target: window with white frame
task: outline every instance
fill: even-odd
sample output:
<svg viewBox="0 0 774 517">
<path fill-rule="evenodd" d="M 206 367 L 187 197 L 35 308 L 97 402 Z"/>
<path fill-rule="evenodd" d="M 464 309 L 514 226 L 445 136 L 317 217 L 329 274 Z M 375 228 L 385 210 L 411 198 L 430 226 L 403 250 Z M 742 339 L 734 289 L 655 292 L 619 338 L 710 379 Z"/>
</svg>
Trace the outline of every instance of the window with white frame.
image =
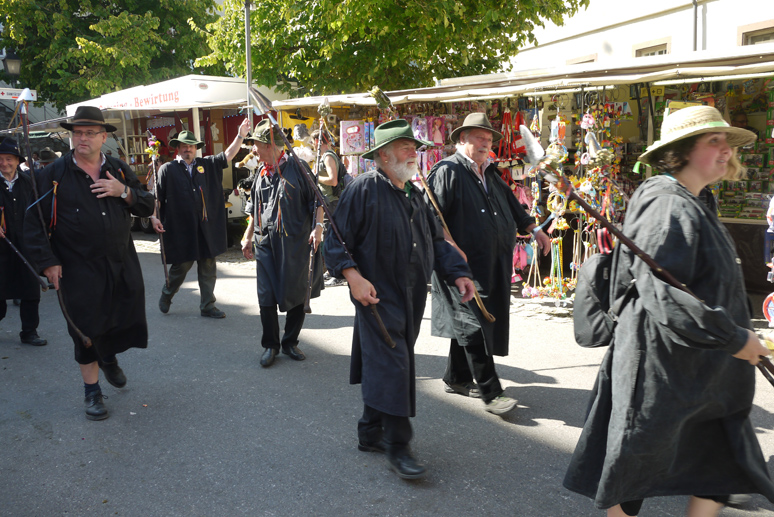
<svg viewBox="0 0 774 517">
<path fill-rule="evenodd" d="M 649 56 L 664 55 L 668 53 L 668 49 L 666 44 L 662 44 L 636 50 L 636 57 L 644 57 Z"/>
<path fill-rule="evenodd" d="M 632 57 L 638 57 L 655 56 L 669 54 L 671 53 L 671 36 L 640 42 L 632 46 Z"/>
<path fill-rule="evenodd" d="M 766 21 L 760 22 L 743 26 L 739 26 L 737 30 L 738 37 L 737 39 L 738 45 L 753 45 L 770 43 L 774 43 L 774 20 L 770 20 Z"/>
<path fill-rule="evenodd" d="M 770 30 L 748 35 L 745 36 L 745 45 L 753 45 L 771 42 L 774 42 L 774 29 L 770 29 Z"/>
</svg>

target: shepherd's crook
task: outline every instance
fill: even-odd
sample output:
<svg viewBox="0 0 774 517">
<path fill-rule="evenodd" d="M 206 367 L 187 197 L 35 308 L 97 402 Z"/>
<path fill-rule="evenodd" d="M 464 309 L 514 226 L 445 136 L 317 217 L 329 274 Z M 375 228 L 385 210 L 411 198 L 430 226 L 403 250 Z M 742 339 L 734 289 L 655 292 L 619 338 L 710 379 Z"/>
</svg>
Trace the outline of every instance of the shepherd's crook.
<svg viewBox="0 0 774 517">
<path fill-rule="evenodd" d="M 251 86 L 249 91 L 256 105 L 256 110 L 260 110 L 262 115 L 266 115 L 274 128 L 279 129 L 279 133 L 286 147 L 287 154 L 293 158 L 301 170 L 305 172 L 303 175 L 307 182 L 311 187 L 319 204 L 323 209 L 328 218 L 332 230 L 344 249 L 345 253 L 349 259 L 355 262 L 353 257 L 349 251 L 327 205 L 320 191 L 316 186 L 312 177 L 312 173 L 305 161 L 300 160 L 293 150 L 292 146 L 271 113 L 271 103 L 257 90 Z M 395 348 L 396 345 L 390 336 L 378 311 L 376 305 L 372 304 L 369 307 L 376 320 L 384 339 L 391 348 Z"/>
<path fill-rule="evenodd" d="M 451 233 L 446 223 L 442 213 L 432 192 L 429 188 L 422 174 L 420 172 L 419 176 L 421 183 L 431 202 L 437 213 L 443 228 L 451 238 Z M 479 295 L 478 290 L 474 290 L 474 296 L 476 303 L 486 320 L 491 323 L 495 322 L 495 317 L 490 313 L 488 311 L 484 305 L 482 300 Z"/>
<path fill-rule="evenodd" d="M 28 88 L 19 95 L 18 102 L 23 103 L 20 110 L 20 115 L 22 120 L 25 145 L 27 156 L 32 156 L 29 134 L 27 105 L 26 102 L 32 98 Z M 61 283 L 56 291 L 61 311 L 66 321 L 82 341 L 85 348 L 92 347 L 92 340 L 82 332 L 75 324 L 71 318 L 66 308 L 63 297 Z M 36 203 L 38 215 L 45 235 L 50 239 L 43 215 L 40 203 Z M 30 175 L 32 180 L 33 190 L 36 200 L 39 200 L 39 192 L 37 188 L 36 175 L 34 169 Z"/>
</svg>

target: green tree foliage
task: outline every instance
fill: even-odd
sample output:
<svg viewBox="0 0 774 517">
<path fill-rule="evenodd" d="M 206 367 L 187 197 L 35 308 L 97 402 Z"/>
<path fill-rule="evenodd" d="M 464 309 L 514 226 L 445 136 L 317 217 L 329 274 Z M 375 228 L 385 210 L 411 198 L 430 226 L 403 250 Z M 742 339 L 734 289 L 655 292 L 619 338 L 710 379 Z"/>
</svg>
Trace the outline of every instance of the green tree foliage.
<svg viewBox="0 0 774 517">
<path fill-rule="evenodd" d="M 53 102 L 60 109 L 66 105 L 125 88 L 164 80 L 193 72 L 193 60 L 209 51 L 204 36 L 190 27 L 188 20 L 204 24 L 217 20 L 215 0 L 0 0 L 0 10 L 3 29 L 0 33 L 0 48 L 14 49 L 23 61 L 19 85 L 36 89 L 40 99 Z M 222 67 L 216 67 L 214 72 L 222 71 Z"/>
<path fill-rule="evenodd" d="M 497 72 L 527 42 L 535 42 L 533 30 L 547 21 L 561 24 L 562 20 L 588 5 L 589 0 L 382 0 L 256 0 L 251 16 L 252 64 L 253 78 L 257 83 L 292 92 L 294 84 L 302 87 L 301 94 L 331 94 L 364 91 L 376 83 L 384 90 L 429 86 L 433 84 L 433 77 L 444 78 Z M 197 66 L 221 63 L 233 74 L 245 77 L 244 24 L 244 0 L 226 0 L 223 5 L 224 15 L 205 29 L 212 52 L 196 61 Z"/>
</svg>

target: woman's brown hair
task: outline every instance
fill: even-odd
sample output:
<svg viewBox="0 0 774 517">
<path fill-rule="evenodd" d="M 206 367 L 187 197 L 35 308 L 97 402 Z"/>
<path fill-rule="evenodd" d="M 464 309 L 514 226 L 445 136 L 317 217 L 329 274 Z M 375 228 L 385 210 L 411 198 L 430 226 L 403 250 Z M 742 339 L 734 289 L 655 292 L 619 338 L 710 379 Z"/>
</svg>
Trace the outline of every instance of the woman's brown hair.
<svg viewBox="0 0 774 517">
<path fill-rule="evenodd" d="M 688 163 L 690 154 L 699 138 L 705 134 L 699 134 L 679 140 L 654 151 L 650 160 L 653 168 L 662 173 L 667 173 L 673 175 L 677 175 Z M 741 165 L 736 155 L 736 148 L 733 148 L 731 156 L 727 164 L 727 169 L 726 173 L 720 180 L 737 181 L 746 178 L 746 171 Z"/>
</svg>

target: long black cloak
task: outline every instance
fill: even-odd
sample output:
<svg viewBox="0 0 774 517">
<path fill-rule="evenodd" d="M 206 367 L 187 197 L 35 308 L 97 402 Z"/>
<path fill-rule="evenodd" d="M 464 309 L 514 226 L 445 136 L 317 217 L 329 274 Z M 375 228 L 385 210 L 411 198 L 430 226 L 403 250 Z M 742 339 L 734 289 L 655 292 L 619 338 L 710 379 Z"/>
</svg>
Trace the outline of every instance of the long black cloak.
<svg viewBox="0 0 774 517">
<path fill-rule="evenodd" d="M 217 155 L 194 159 L 193 174 L 189 174 L 184 162 L 176 160 L 164 164 L 159 168 L 156 193 L 159 199 L 160 211 L 159 217 L 165 229 L 164 240 L 167 263 L 174 264 L 216 257 L 227 250 L 226 212 L 222 185 L 223 169 L 229 165 L 224 152 Z"/>
<path fill-rule="evenodd" d="M 272 175 L 259 174 L 251 191 L 251 199 L 244 211 L 253 216 L 258 300 L 260 306 L 278 306 L 283 312 L 304 303 L 307 291 L 310 250 L 309 237 L 313 227 L 313 214 L 316 198 L 313 190 L 294 161 L 288 160 L 279 164 L 280 172 Z M 313 274 L 311 298 L 319 297 L 322 287 L 321 245 L 315 253 L 315 266 Z"/>
<path fill-rule="evenodd" d="M 364 278 L 372 283 L 380 300 L 376 307 L 396 347 L 391 349 L 385 341 L 369 308 L 352 298 L 356 310 L 353 338 L 350 377 L 350 384 L 362 383 L 363 400 L 366 405 L 388 414 L 399 416 L 414 416 L 416 411 L 414 345 L 418 336 L 427 297 L 427 284 L 434 268 L 446 280 L 452 283 L 459 277 L 470 277 L 470 270 L 460 255 L 443 238 L 441 227 L 419 191 L 414 188 L 411 195 L 395 187 L 381 171 L 370 171 L 360 175 L 344 190 L 334 215 L 334 219 L 355 261 L 348 258 L 337 238 L 327 241 L 325 251 L 326 265 L 333 276 L 341 278 L 343 269 L 357 266 Z"/>
<path fill-rule="evenodd" d="M 33 189 L 31 179 L 27 173 L 19 170 L 17 179 L 14 183 L 13 190 L 10 192 L 7 185 L 0 176 L 0 205 L 5 224 L 6 237 L 27 257 L 23 233 L 24 220 L 27 207 L 34 201 Z M 40 299 L 41 288 L 39 282 L 9 246 L 5 239 L 0 239 L 0 295 L 0 300 L 16 299 L 33 300 Z"/>
<path fill-rule="evenodd" d="M 34 206 L 24 221 L 25 237 L 30 256 L 41 272 L 50 266 L 62 265 L 61 287 L 65 305 L 74 323 L 91 339 L 100 357 L 109 357 L 133 347 L 146 348 L 148 335 L 145 311 L 144 284 L 139 262 L 131 236 L 131 214 L 145 218 L 152 214 L 154 202 L 152 195 L 144 189 L 128 165 L 117 159 L 106 157 L 101 169 L 100 178 L 105 179 L 107 171 L 127 185 L 133 194 L 132 206 L 119 197 L 97 198 L 90 188 L 93 182 L 86 172 L 75 165 L 71 151 L 36 174 L 40 196 L 50 191 L 55 180 L 58 184 L 56 197 L 55 224 L 52 228 L 50 243 Z M 50 192 L 40 203 L 47 229 L 51 222 L 53 197 Z M 70 334 L 77 343 L 78 338 L 70 327 Z"/>
<path fill-rule="evenodd" d="M 723 495 L 739 493 L 761 493 L 774 502 L 774 488 L 749 416 L 755 389 L 755 367 L 732 356 L 744 346 L 751 324 L 741 266 L 731 236 L 714 213 L 676 181 L 664 175 L 647 179 L 630 200 L 623 232 L 703 301 L 698 300 L 656 278 L 650 268 L 625 247 L 618 256 L 612 278 L 617 286 L 626 285 L 633 274 L 639 295 L 626 305 L 619 315 L 613 343 L 602 363 L 587 419 L 563 484 L 569 489 L 592 498 L 600 509 L 628 501 L 663 495 Z"/>
<path fill-rule="evenodd" d="M 509 320 L 512 265 L 517 229 L 526 234 L 526 229 L 535 222 L 520 205 L 508 186 L 498 175 L 494 163 L 485 170 L 487 190 L 472 169 L 469 161 L 458 153 L 437 163 L 428 177 L 427 184 L 435 196 L 453 239 L 466 255 L 484 305 L 497 321 L 489 323 L 473 301 L 461 305 L 457 291 L 434 275 L 432 285 L 432 335 L 457 339 L 462 346 L 485 344 L 489 355 L 507 356 L 509 348 Z"/>
</svg>

